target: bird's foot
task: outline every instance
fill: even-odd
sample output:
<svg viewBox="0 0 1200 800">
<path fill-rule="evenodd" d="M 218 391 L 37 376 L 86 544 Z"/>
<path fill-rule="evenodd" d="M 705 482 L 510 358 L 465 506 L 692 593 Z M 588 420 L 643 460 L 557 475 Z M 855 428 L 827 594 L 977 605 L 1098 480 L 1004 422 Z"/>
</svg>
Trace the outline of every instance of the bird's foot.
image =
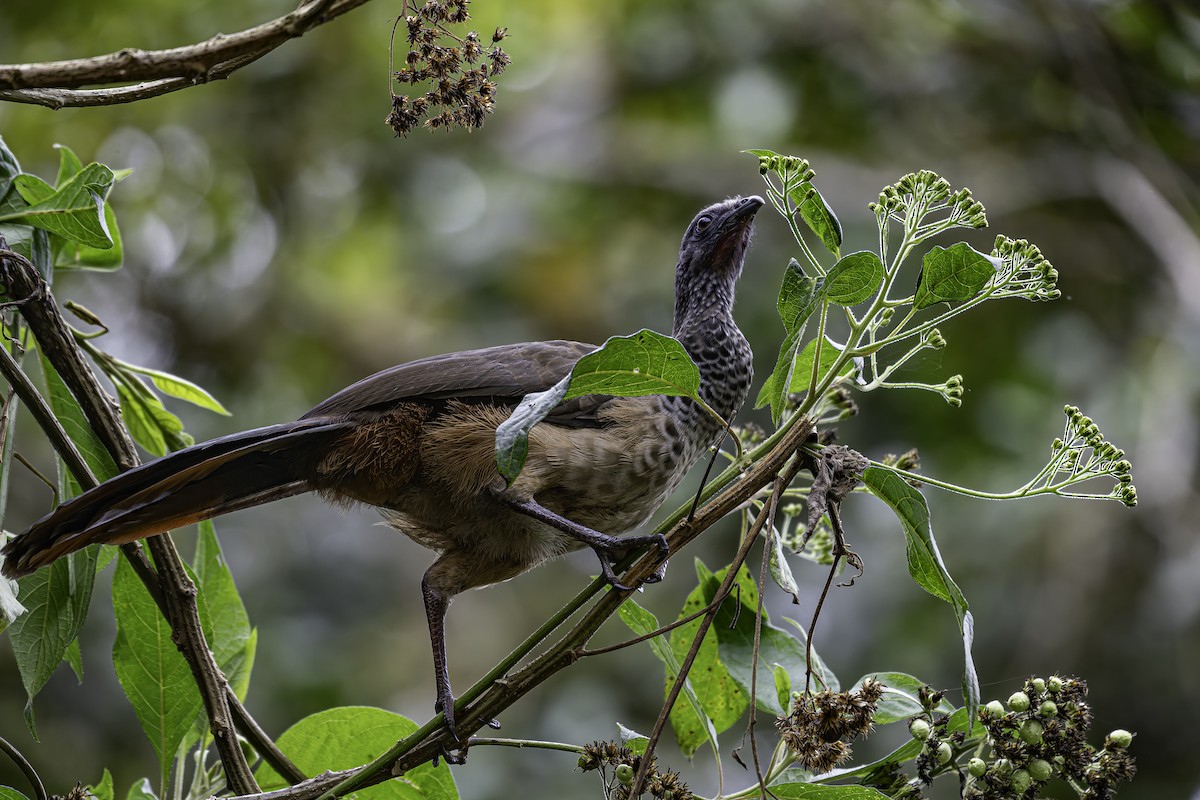
<svg viewBox="0 0 1200 800">
<path fill-rule="evenodd" d="M 669 546 L 665 537 L 661 534 L 656 534 L 626 537 L 613 537 L 597 533 L 597 539 L 589 543 L 599 559 L 603 577 L 615 591 L 632 591 L 638 587 L 624 585 L 617 578 L 614 567 L 614 561 L 622 559 L 632 552 L 651 546 L 655 547 L 663 554 L 669 553 Z M 665 576 L 665 563 L 651 575 L 644 579 L 643 583 L 657 583 Z"/>
<path fill-rule="evenodd" d="M 462 739 L 457 730 L 454 707 L 454 696 L 446 692 L 439 692 L 439 697 L 435 704 L 435 713 L 444 712 L 446 726 L 456 747 L 444 747 L 434 758 L 434 766 L 437 766 L 439 758 L 444 758 L 447 764 L 454 765 L 460 765 L 465 763 L 467 750 L 469 742 Z M 501 728 L 500 721 L 492 719 L 485 724 L 492 729 L 497 730 Z"/>
</svg>

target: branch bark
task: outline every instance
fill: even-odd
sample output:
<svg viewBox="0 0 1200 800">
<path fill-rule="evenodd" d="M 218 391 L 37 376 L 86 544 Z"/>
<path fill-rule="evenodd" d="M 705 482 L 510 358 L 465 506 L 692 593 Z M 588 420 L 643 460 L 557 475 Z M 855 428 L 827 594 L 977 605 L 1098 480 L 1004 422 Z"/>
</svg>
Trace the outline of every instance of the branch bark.
<svg viewBox="0 0 1200 800">
<path fill-rule="evenodd" d="M 364 4 L 370 0 L 305 0 L 296 10 L 266 23 L 231 34 L 218 34 L 202 42 L 168 49 L 150 50 L 127 48 L 100 56 L 58 61 L 0 65 L 0 100 L 41 105 L 52 109 L 121 104 L 157 96 L 226 77 L 269 53 L 283 44 Z M 85 86 L 112 87 L 84 89 Z"/>
</svg>

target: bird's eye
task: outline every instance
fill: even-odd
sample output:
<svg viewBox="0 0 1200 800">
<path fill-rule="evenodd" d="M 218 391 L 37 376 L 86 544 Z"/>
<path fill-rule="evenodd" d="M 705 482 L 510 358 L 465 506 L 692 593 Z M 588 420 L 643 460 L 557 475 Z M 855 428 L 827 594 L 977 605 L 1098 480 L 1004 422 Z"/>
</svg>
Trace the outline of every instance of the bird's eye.
<svg viewBox="0 0 1200 800">
<path fill-rule="evenodd" d="M 703 232 L 709 227 L 712 222 L 712 217 L 706 215 L 700 217 L 696 222 L 696 232 Z"/>
</svg>

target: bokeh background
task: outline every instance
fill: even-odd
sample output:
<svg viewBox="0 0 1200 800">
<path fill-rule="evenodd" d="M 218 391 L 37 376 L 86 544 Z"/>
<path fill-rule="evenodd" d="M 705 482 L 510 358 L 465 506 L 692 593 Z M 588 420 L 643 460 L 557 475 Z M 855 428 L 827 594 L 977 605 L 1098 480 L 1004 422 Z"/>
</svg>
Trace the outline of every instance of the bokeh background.
<svg viewBox="0 0 1200 800">
<path fill-rule="evenodd" d="M 969 393 L 958 410 L 927 394 L 878 393 L 840 436 L 874 456 L 918 446 L 929 473 L 999 491 L 1019 485 L 1044 462 L 1065 402 L 1079 404 L 1133 460 L 1140 507 L 1046 499 L 999 505 L 931 492 L 934 525 L 946 562 L 973 605 L 984 698 L 1008 696 L 1028 674 L 1079 674 L 1090 682 L 1098 739 L 1115 726 L 1135 730 L 1139 775 L 1122 798 L 1199 797 L 1200 541 L 1197 536 L 1197 397 L 1200 386 L 1200 18 L 1194 5 L 1157 0 L 901 0 L 676 0 L 570 3 L 557 0 L 476 0 L 476 27 L 507 26 L 513 67 L 501 78 L 497 110 L 480 133 L 416 133 L 398 141 L 382 123 L 388 109 L 387 42 L 400 3 L 378 0 L 288 45 L 227 80 L 125 107 L 58 111 L 0 103 L 0 130 L 27 170 L 54 175 L 54 142 L 134 174 L 114 191 L 128 258 L 119 274 L 61 274 L 55 291 L 94 310 L 113 330 L 100 344 L 125 359 L 176 372 L 211 389 L 236 415 L 228 420 L 174 404 L 198 439 L 293 417 L 348 382 L 408 358 L 494 343 L 565 336 L 594 341 L 647 326 L 669 331 L 673 258 L 684 226 L 699 207 L 731 194 L 760 191 L 755 162 L 738 151 L 755 146 L 808 157 L 846 228 L 847 250 L 874 246 L 874 222 L 865 205 L 904 172 L 930 167 L 986 203 L 992 229 L 963 237 L 985 250 L 997 231 L 1035 241 L 1061 273 L 1059 303 L 997 302 L 944 329 L 950 348 L 914 367 L 912 378 L 964 374 Z M 335 704 L 372 704 L 426 720 L 434 692 L 417 581 L 432 557 L 360 511 L 340 512 L 306 497 L 222 519 L 218 531 L 260 637 L 248 708 L 276 735 L 297 719 Z M 942 686 L 957 687 L 961 656 L 951 612 L 906 578 L 901 532 L 882 507 L 865 497 L 851 509 L 851 541 L 867 563 L 866 576 L 828 602 L 816 644 L 845 682 L 878 668 L 908 671 Z M 113 633 L 104 580 L 83 640 L 87 677 L 81 686 L 64 667 L 36 702 L 40 744 L 22 723 L 23 694 L 8 648 L 0 648 L 0 732 L 24 750 L 58 793 L 111 767 L 119 792 L 154 770 L 153 755 L 115 681 L 108 655 Z M 34 61 L 183 44 L 264 21 L 290 10 L 285 0 L 219 4 L 6 1 L 0 62 Z M 581 742 L 614 736 L 613 720 L 648 731 L 661 700 L 661 671 L 647 648 L 589 660 L 555 678 L 504 716 L 504 735 Z M 595 565 L 582 555 L 455 601 L 449 620 L 452 676 L 464 688 L 579 588 Z M 455 774 L 465 798 L 597 796 L 598 786 L 565 754 L 478 748 Z M 763 213 L 736 309 L 766 375 L 781 335 L 773 298 L 792 247 L 781 219 Z M 734 552 L 735 530 L 715 528 L 641 599 L 663 618 L 673 616 L 692 584 L 692 558 L 717 566 Z M 6 528 L 19 530 L 48 507 L 47 491 L 18 474 Z M 823 572 L 798 561 L 802 606 L 774 598 L 774 611 L 807 622 Z M 691 769 L 668 747 L 662 754 L 700 789 L 715 790 L 704 754 Z M 50 467 L 26 418 L 20 448 Z M 24 786 L 6 761 L 0 782 Z M 732 785 L 751 780 L 727 759 Z"/>
</svg>

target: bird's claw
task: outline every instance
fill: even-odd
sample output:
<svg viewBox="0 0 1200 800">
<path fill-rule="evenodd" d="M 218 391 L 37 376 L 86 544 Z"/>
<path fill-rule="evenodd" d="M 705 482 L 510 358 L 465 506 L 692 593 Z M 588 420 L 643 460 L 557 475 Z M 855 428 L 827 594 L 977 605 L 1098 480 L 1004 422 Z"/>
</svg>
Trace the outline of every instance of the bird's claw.
<svg viewBox="0 0 1200 800">
<path fill-rule="evenodd" d="M 600 561 L 602 575 L 614 591 L 626 592 L 635 590 L 639 586 L 628 586 L 621 583 L 618 579 L 613 566 L 614 551 L 622 557 L 629 552 L 651 544 L 662 554 L 669 554 L 669 545 L 664 534 L 649 535 L 623 538 L 610 547 L 598 546 L 593 547 Z M 665 574 L 665 564 L 649 576 L 641 581 L 639 585 L 646 583 L 656 583 L 662 580 Z"/>
</svg>

